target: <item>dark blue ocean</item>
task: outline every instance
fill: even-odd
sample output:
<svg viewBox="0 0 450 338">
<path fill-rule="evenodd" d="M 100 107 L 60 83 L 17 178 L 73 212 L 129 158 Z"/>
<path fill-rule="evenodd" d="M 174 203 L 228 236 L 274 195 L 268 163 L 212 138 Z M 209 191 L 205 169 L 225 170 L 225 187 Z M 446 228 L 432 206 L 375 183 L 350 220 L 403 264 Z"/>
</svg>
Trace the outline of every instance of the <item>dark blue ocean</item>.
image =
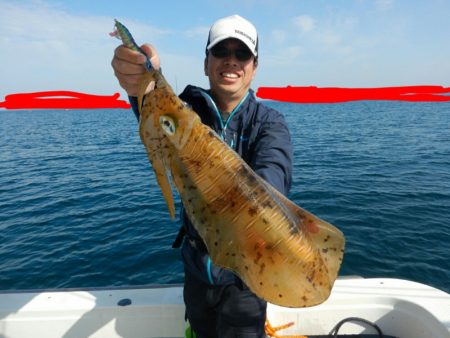
<svg viewBox="0 0 450 338">
<path fill-rule="evenodd" d="M 178 222 L 169 220 L 169 216 L 137 132 L 137 123 L 133 114 L 125 110 L 37 110 L 33 111 L 0 111 L 0 290 L 135 285 L 158 283 L 182 283 L 183 275 L 179 251 L 170 247 L 178 229 Z M 346 236 L 347 244 L 341 275 L 402 278 L 425 283 L 450 292 L 450 103 L 418 103 L 361 101 L 353 103 L 301 105 L 273 102 L 267 103 L 284 113 L 289 123 L 295 147 L 294 183 L 290 196 L 293 201 L 341 229 Z"/>
</svg>

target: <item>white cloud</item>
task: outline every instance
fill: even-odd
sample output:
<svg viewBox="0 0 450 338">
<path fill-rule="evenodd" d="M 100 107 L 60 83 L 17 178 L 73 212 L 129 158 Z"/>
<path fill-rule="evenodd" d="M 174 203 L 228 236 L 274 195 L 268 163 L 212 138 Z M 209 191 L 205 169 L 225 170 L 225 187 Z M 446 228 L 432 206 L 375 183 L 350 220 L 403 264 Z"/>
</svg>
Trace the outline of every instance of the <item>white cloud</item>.
<svg viewBox="0 0 450 338">
<path fill-rule="evenodd" d="M 404 78 L 411 82 L 447 84 L 449 71 L 445 57 L 440 58 L 436 55 L 448 55 L 446 40 L 448 28 L 442 24 L 445 20 L 429 19 L 426 26 L 428 30 L 416 35 L 417 21 L 410 16 L 394 15 L 363 15 L 367 9 L 384 8 L 401 13 L 402 4 L 393 0 L 381 0 L 368 4 L 366 0 L 357 10 L 345 9 L 290 17 L 279 15 L 266 20 L 267 10 L 280 9 L 279 13 L 292 13 L 294 7 L 278 4 L 268 4 L 273 0 L 264 0 L 266 4 L 261 13 L 252 11 L 254 18 L 260 18 L 261 56 L 255 85 L 291 84 L 295 85 L 304 84 L 317 85 L 324 84 L 355 85 L 397 81 Z M 113 28 L 113 17 L 77 15 L 64 9 L 64 1 L 57 6 L 48 4 L 43 0 L 0 0 L 0 20 L 1 24 L 0 45 L 0 102 L 7 93 L 63 89 L 105 94 L 121 91 L 110 65 L 114 49 L 121 43 L 107 35 Z M 149 42 L 156 45 L 161 56 L 165 77 L 179 91 L 188 83 L 209 86 L 203 72 L 204 45 L 209 27 L 195 26 L 186 30 L 177 27 L 188 25 L 193 20 L 164 22 L 170 30 L 152 26 L 131 17 L 118 17 L 129 28 L 138 43 Z M 424 41 L 420 36 L 433 37 L 426 42 L 427 48 L 417 50 L 417 45 Z M 439 19 L 445 18 L 441 8 L 435 16 Z M 205 9 L 202 18 L 211 14 Z M 249 1 L 255 5 L 262 6 L 255 0 Z M 429 60 L 429 66 L 424 66 L 424 60 Z M 403 60 L 409 60 L 407 67 Z M 404 74 L 398 69 L 405 69 Z"/>
<path fill-rule="evenodd" d="M 325 50 L 328 52 L 342 54 L 350 54 L 353 50 L 351 44 L 353 41 L 358 22 L 354 17 L 344 17 L 337 14 L 322 20 L 320 22 L 309 16 L 303 15 L 292 18 L 291 21 L 302 33 L 309 33 L 299 35 L 295 32 L 291 32 L 297 36 L 292 36 L 293 39 L 297 38 L 306 51 L 311 51 L 312 50 L 322 52 Z"/>
<path fill-rule="evenodd" d="M 304 33 L 310 32 L 314 30 L 316 25 L 315 21 L 312 17 L 305 15 L 299 15 L 301 16 L 294 17 L 292 20 L 293 24 L 298 28 Z"/>
<path fill-rule="evenodd" d="M 14 3 L 2 3 L 2 9 L 0 12 L 0 19 L 2 23 L 2 34 L 17 38 L 35 41 L 47 41 L 57 39 L 69 45 L 73 40 L 80 41 L 100 42 L 105 40 L 108 32 L 113 30 L 113 18 L 109 17 L 95 16 L 80 16 L 72 15 L 56 7 L 53 7 L 43 2 L 34 2 L 21 5 Z M 126 24 L 133 27 L 133 34 L 144 34 L 157 38 L 167 33 L 167 31 L 131 20 L 127 20 Z"/>
<path fill-rule="evenodd" d="M 107 34 L 113 30 L 114 21 L 112 17 L 100 16 L 81 16 L 73 15 L 57 7 L 38 1 L 22 3 L 0 1 L 1 8 L 0 17 L 2 24 L 2 33 L 0 37 L 0 44 L 2 48 L 0 55 L 0 101 L 4 95 L 14 92 L 65 89 L 110 93 L 120 89 L 115 80 L 110 64 L 114 49 L 121 43 Z M 124 19 L 124 23 L 131 29 L 137 41 L 142 41 L 146 35 L 156 40 L 170 32 L 132 20 Z"/>
</svg>

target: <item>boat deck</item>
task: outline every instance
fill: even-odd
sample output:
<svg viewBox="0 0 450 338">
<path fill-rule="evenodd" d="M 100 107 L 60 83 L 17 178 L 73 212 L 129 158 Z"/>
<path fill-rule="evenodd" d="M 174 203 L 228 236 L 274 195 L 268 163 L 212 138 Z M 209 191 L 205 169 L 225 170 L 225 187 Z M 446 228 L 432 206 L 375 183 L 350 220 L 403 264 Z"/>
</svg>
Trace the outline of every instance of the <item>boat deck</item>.
<svg viewBox="0 0 450 338">
<path fill-rule="evenodd" d="M 184 320 L 184 309 L 181 285 L 154 285 L 145 287 L 71 290 L 35 290 L 16 292 L 0 292 L 0 337 L 17 338 L 106 337 L 110 338 L 119 337 L 139 338 L 148 337 L 183 337 L 187 325 Z M 337 280 L 329 299 L 322 304 L 314 307 L 297 309 L 268 305 L 268 317 L 273 326 L 294 322 L 293 326 L 279 332 L 280 335 L 326 335 L 341 320 L 348 317 L 360 317 L 377 324 L 385 334 L 400 338 L 450 338 L 450 295 L 434 288 L 414 282 L 394 279 L 373 279 L 348 278 Z M 358 324 L 348 323 L 343 325 L 340 334 L 374 334 L 373 329 Z"/>
</svg>

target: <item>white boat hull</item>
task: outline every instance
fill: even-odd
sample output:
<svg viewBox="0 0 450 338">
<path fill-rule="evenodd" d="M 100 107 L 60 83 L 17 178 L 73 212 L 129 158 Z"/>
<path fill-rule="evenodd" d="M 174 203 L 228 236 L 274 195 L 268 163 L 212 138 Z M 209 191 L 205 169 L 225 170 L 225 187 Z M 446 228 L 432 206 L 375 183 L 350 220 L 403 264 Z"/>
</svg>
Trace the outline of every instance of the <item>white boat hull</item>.
<svg viewBox="0 0 450 338">
<path fill-rule="evenodd" d="M 184 308 L 181 286 L 153 286 L 133 288 L 15 292 L 0 292 L 0 338 L 39 338 L 106 337 L 110 338 L 121 337 L 133 338 L 154 337 L 183 337 L 187 325 L 184 320 Z M 313 335 L 327 334 L 341 320 L 348 317 L 360 317 L 377 324 L 385 334 L 401 338 L 450 338 L 450 294 L 422 284 L 396 279 L 337 279 L 329 300 L 318 306 L 299 309 L 290 309 L 268 304 L 268 317 L 274 327 L 292 321 L 295 325 L 279 333 L 284 335 L 295 334 Z M 372 329 L 359 325 L 347 323 L 343 326 L 339 334 L 376 333 Z"/>
</svg>

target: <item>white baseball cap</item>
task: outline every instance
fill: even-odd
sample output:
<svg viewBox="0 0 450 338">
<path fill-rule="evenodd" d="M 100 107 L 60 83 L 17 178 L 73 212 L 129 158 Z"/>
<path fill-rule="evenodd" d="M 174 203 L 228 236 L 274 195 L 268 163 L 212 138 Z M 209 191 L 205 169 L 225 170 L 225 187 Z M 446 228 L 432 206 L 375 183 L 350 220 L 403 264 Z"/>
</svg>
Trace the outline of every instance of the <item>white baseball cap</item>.
<svg viewBox="0 0 450 338">
<path fill-rule="evenodd" d="M 229 38 L 234 38 L 240 40 L 248 47 L 255 57 L 258 55 L 258 38 L 256 29 L 252 23 L 238 15 L 233 15 L 231 16 L 225 17 L 218 20 L 211 26 L 206 49 L 208 51 L 217 44 L 222 41 Z"/>
</svg>

